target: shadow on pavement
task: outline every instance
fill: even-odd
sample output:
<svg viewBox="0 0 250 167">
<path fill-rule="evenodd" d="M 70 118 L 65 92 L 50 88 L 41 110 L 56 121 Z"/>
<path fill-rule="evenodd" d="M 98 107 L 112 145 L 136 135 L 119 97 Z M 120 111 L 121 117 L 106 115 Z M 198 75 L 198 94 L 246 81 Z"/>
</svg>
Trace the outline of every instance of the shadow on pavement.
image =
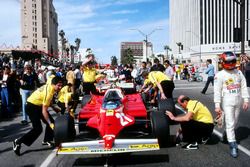
<svg viewBox="0 0 250 167">
<path fill-rule="evenodd" d="M 238 141 L 239 142 L 249 137 L 247 136 L 250 136 L 250 129 L 247 127 L 238 127 L 235 132 L 237 142 Z"/>
<path fill-rule="evenodd" d="M 109 159 L 108 163 L 110 166 L 123 165 L 131 165 L 131 166 L 139 164 L 162 163 L 169 162 L 169 156 L 165 154 L 158 154 L 140 155 L 122 154 L 117 154 L 109 157 Z M 73 165 L 74 166 L 87 166 L 85 165 L 92 166 L 103 166 L 106 162 L 106 157 L 101 157 L 97 158 L 91 157 L 93 158 L 78 158 Z"/>
<path fill-rule="evenodd" d="M 23 152 L 21 152 L 20 156 L 21 156 L 28 153 L 33 152 L 38 152 L 43 151 L 52 150 L 55 148 L 51 148 L 47 147 L 45 148 L 35 149 L 27 150 Z"/>
<path fill-rule="evenodd" d="M 206 144 L 209 145 L 215 145 L 219 143 L 220 141 L 220 139 L 217 135 L 213 134 L 212 133 L 211 137 Z"/>
</svg>

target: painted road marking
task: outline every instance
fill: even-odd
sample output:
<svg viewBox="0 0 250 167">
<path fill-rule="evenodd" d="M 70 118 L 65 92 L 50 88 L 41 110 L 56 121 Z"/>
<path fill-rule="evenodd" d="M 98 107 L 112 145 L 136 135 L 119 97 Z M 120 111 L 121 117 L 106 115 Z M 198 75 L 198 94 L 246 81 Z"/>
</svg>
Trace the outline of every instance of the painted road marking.
<svg viewBox="0 0 250 167">
<path fill-rule="evenodd" d="M 52 161 L 54 158 L 55 156 L 56 158 L 56 153 L 57 149 L 54 149 L 44 161 L 40 166 L 41 167 L 45 167 L 49 166 L 49 165 Z"/>
<path fill-rule="evenodd" d="M 240 145 L 238 145 L 238 149 L 240 150 L 249 156 L 250 156 L 250 150 L 249 150 L 244 147 Z M 223 135 L 221 135 L 223 134 L 216 130 L 212 131 L 214 132 L 214 134 L 221 138 L 222 138 Z"/>
<path fill-rule="evenodd" d="M 184 90 L 191 89 L 199 89 L 197 88 L 202 89 L 205 87 L 203 86 L 201 87 L 183 87 L 173 89 L 175 90 L 179 90 L 186 89 Z"/>
</svg>

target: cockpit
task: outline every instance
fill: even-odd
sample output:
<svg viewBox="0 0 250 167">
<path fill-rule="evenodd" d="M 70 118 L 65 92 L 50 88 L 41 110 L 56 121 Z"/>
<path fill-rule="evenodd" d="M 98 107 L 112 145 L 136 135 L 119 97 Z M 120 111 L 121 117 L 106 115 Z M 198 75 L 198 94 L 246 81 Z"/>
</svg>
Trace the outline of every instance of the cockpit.
<svg viewBox="0 0 250 167">
<path fill-rule="evenodd" d="M 102 106 L 103 109 L 108 109 L 108 110 L 117 108 L 122 104 L 121 100 L 123 99 L 123 96 L 120 89 L 110 89 L 105 93 Z"/>
</svg>

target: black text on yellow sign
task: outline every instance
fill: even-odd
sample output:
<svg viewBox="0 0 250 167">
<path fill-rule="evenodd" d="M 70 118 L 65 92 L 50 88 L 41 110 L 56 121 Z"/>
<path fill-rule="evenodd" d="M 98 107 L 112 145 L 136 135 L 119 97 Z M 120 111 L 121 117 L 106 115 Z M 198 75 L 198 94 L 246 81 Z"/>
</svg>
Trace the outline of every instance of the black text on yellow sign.
<svg viewBox="0 0 250 167">
<path fill-rule="evenodd" d="M 159 144 L 136 144 L 134 145 L 129 145 L 129 149 L 159 149 Z"/>
<path fill-rule="evenodd" d="M 76 152 L 87 151 L 88 149 L 88 147 L 71 147 L 67 148 L 61 148 L 60 147 L 59 152 Z"/>
</svg>

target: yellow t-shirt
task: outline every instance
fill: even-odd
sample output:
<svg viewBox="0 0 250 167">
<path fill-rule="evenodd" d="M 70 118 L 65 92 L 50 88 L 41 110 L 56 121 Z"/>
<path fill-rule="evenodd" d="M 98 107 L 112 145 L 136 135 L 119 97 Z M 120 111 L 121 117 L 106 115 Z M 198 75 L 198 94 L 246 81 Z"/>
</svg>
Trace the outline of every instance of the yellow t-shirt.
<svg viewBox="0 0 250 167">
<path fill-rule="evenodd" d="M 93 68 L 84 67 L 84 73 L 83 74 L 84 82 L 95 82 L 96 78 L 95 79 L 97 71 L 95 70 L 97 69 Z"/>
<path fill-rule="evenodd" d="M 62 103 L 67 103 L 71 101 L 72 99 L 72 92 L 69 92 L 69 86 L 67 85 L 65 86 L 59 91 L 58 96 L 58 100 Z"/>
<path fill-rule="evenodd" d="M 42 106 L 42 105 L 49 106 L 50 106 L 51 102 L 53 98 L 53 96 L 55 92 L 55 90 L 53 86 L 51 85 L 46 84 L 39 88 L 28 97 L 27 101 L 35 105 Z"/>
<path fill-rule="evenodd" d="M 49 76 L 47 80 L 46 84 L 51 85 L 52 79 L 56 76 L 53 74 Z"/>
<path fill-rule="evenodd" d="M 200 122 L 207 123 L 213 123 L 213 118 L 210 112 L 207 107 L 202 104 L 201 102 L 194 100 L 189 100 L 187 104 L 187 108 L 188 112 L 192 112 L 194 114 L 193 116 L 193 120 Z"/>
<path fill-rule="evenodd" d="M 160 83 L 165 80 L 170 80 L 163 72 L 157 71 L 153 71 L 148 74 L 148 79 L 149 79 L 151 83 L 156 84 L 156 82 Z"/>
<path fill-rule="evenodd" d="M 73 86 L 75 82 L 75 75 L 74 71 L 71 70 L 66 73 L 66 77 L 67 83 L 71 83 Z"/>
</svg>

